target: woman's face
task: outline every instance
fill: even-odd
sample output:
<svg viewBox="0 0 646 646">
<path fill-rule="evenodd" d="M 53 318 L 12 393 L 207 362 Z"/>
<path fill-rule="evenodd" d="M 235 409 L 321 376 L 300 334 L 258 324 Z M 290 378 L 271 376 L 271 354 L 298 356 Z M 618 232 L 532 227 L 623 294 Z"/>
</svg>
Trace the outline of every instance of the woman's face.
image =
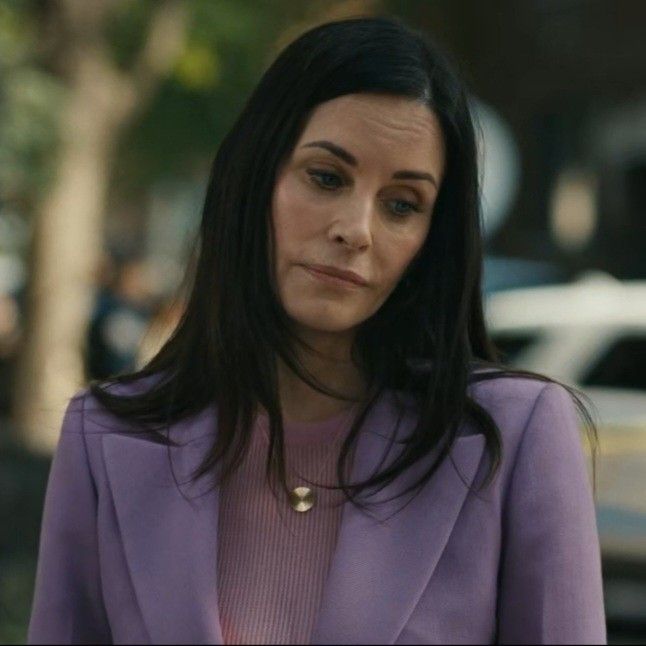
<svg viewBox="0 0 646 646">
<path fill-rule="evenodd" d="M 292 153 L 278 173 L 272 200 L 272 216 L 275 233 L 277 282 L 283 307 L 301 330 L 311 333 L 334 333 L 351 332 L 378 310 L 395 288 L 403 274 L 422 246 L 429 231 L 433 208 L 444 173 L 446 151 L 438 118 L 422 103 L 405 98 L 378 94 L 351 94 L 331 100 L 316 107 Z M 331 282 L 308 270 L 308 265 L 324 265 L 354 272 L 365 281 L 364 285 Z"/>
</svg>

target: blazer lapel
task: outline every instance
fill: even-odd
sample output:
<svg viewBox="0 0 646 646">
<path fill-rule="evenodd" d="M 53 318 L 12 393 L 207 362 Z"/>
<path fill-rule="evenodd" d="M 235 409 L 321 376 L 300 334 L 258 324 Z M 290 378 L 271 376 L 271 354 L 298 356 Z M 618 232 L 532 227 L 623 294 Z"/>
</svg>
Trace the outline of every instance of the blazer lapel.
<svg viewBox="0 0 646 646">
<path fill-rule="evenodd" d="M 152 643 L 164 644 L 223 643 L 217 601 L 217 546 L 218 490 L 203 478 L 193 485 L 187 484 L 191 471 L 196 468 L 213 439 L 212 433 L 187 442 L 183 447 L 171 448 L 172 464 L 181 492 L 177 488 L 169 462 L 168 448 L 130 435 L 104 435 L 103 448 L 107 471 L 127 561 L 140 610 Z M 182 432 L 174 431 L 172 438 L 182 438 Z"/>
<path fill-rule="evenodd" d="M 212 432 L 188 441 L 183 447 L 171 448 L 172 463 L 181 493 L 171 473 L 167 448 L 129 435 L 104 435 L 103 442 L 105 461 L 127 559 L 140 608 L 153 643 L 223 643 L 217 599 L 217 560 L 218 490 L 203 478 L 195 484 L 187 483 L 191 471 L 197 467 L 214 438 Z M 337 543 L 324 589 L 319 615 L 311 639 L 312 644 L 364 643 L 393 644 L 434 572 L 474 478 L 485 447 L 483 435 L 459 436 L 449 458 L 411 503 L 389 519 L 408 499 L 411 493 L 368 509 L 373 519 L 349 503 L 344 504 Z M 362 481 L 372 474 L 387 452 L 389 430 L 380 420 L 389 418 L 380 401 L 366 419 L 366 429 L 359 435 L 350 481 Z M 388 500 L 414 481 L 430 463 L 426 460 L 368 499 L 372 502 Z M 191 427 L 203 433 L 214 424 L 214 410 L 211 406 Z M 186 437 L 186 427 L 173 432 L 174 439 Z"/>
<path fill-rule="evenodd" d="M 311 639 L 311 644 L 394 644 L 435 570 L 468 492 L 467 486 L 472 484 L 485 444 L 483 435 L 458 437 L 451 453 L 453 463 L 447 459 L 415 498 L 403 508 L 411 493 L 387 502 L 423 473 L 417 464 L 405 475 L 368 500 L 385 501 L 374 508 L 368 508 L 376 520 L 370 518 L 349 503 L 344 506 L 337 544 L 331 563 L 318 618 Z M 364 434 L 358 440 L 353 478 L 365 479 L 380 460 L 388 441 L 374 434 Z M 424 459 L 426 469 L 431 464 Z M 401 507 L 401 511 L 388 520 Z"/>
</svg>

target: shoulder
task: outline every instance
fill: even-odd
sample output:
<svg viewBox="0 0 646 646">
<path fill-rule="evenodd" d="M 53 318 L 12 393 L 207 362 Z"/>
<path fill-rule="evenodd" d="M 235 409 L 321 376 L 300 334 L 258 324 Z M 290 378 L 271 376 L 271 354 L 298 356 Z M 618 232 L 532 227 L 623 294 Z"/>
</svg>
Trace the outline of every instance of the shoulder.
<svg viewBox="0 0 646 646">
<path fill-rule="evenodd" d="M 549 398 L 558 397 L 559 393 L 569 397 L 565 388 L 558 384 L 534 378 L 527 378 L 514 375 L 508 376 L 500 376 L 490 373 L 486 379 L 472 382 L 468 388 L 468 395 L 489 412 L 492 416 L 517 423 L 527 416 L 537 402 L 546 396 Z"/>
<path fill-rule="evenodd" d="M 469 387 L 469 395 L 490 414 L 499 429 L 507 461 L 515 461 L 519 448 L 524 445 L 531 450 L 545 450 L 548 446 L 572 449 L 579 441 L 579 426 L 575 403 L 569 391 L 558 383 L 536 379 L 513 376 L 489 379 L 473 383 Z"/>
<path fill-rule="evenodd" d="M 66 425 L 75 430 L 82 428 L 85 436 L 90 440 L 107 435 L 127 435 L 134 439 L 159 443 L 160 438 L 154 433 L 135 420 L 125 418 L 108 409 L 93 392 L 89 385 L 77 391 L 71 399 L 68 411 L 72 407 L 79 412 L 76 423 Z M 183 444 L 205 437 L 212 437 L 216 423 L 216 405 L 212 404 L 205 408 L 164 426 L 163 431 L 164 435 L 168 434 L 172 440 Z M 114 382 L 101 385 L 101 389 L 110 395 L 126 398 L 146 393 L 149 389 L 163 378 L 163 374 L 156 373 L 139 378 L 127 383 Z"/>
<path fill-rule="evenodd" d="M 470 397 L 488 411 L 493 417 L 516 424 L 524 419 L 528 421 L 530 415 L 537 405 L 558 403 L 562 406 L 573 406 L 573 399 L 567 389 L 558 383 L 542 379 L 512 375 L 495 375 L 492 370 L 485 379 L 472 381 L 468 387 L 468 393 Z"/>
<path fill-rule="evenodd" d="M 117 432 L 129 432 L 137 428 L 134 424 L 118 416 L 106 408 L 94 393 L 89 385 L 78 390 L 70 399 L 62 432 L 76 431 L 83 430 L 85 436 Z M 160 374 L 155 374 L 139 378 L 129 383 L 107 382 L 101 384 L 101 389 L 108 394 L 123 397 L 129 397 L 143 393 L 161 378 Z"/>
</svg>

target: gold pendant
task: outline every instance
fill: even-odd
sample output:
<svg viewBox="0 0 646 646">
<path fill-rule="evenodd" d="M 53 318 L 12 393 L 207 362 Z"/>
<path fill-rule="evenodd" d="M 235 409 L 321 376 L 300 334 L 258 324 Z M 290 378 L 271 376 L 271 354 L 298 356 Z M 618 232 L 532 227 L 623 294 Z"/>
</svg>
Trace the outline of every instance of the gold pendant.
<svg viewBox="0 0 646 646">
<path fill-rule="evenodd" d="M 289 497 L 290 504 L 293 509 L 298 512 L 306 512 L 314 506 L 315 498 L 314 492 L 308 487 L 297 487 L 291 491 Z"/>
</svg>

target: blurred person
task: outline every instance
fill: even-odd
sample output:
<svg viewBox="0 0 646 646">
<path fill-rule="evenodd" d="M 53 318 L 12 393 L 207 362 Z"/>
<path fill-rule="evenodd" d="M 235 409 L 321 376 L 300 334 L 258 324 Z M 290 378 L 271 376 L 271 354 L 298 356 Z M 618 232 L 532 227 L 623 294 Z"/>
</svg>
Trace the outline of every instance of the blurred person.
<svg viewBox="0 0 646 646">
<path fill-rule="evenodd" d="M 18 300 L 12 293 L 0 293 L 0 416 L 9 415 L 11 399 L 11 389 L 15 365 L 20 339 L 22 338 L 20 324 L 20 313 Z"/>
<path fill-rule="evenodd" d="M 392 18 L 358 18 L 318 25 L 287 46 L 264 74 L 215 156 L 203 212 L 196 270 L 187 304 L 167 341 L 139 371 L 90 384 L 70 400 L 49 477 L 28 643 L 606 643 L 601 567 L 593 498 L 578 430 L 577 407 L 593 431 L 592 419 L 573 389 L 546 376 L 510 368 L 501 363 L 485 328 L 481 291 L 482 257 L 476 148 L 467 92 L 446 56 L 429 38 Z"/>
<path fill-rule="evenodd" d="M 141 341 L 153 312 L 153 306 L 146 274 L 146 262 L 144 258 L 132 257 L 120 261 L 106 259 L 98 276 L 99 281 L 93 314 L 89 325 L 86 354 L 86 373 L 90 379 L 104 379 L 134 368 Z"/>
</svg>

